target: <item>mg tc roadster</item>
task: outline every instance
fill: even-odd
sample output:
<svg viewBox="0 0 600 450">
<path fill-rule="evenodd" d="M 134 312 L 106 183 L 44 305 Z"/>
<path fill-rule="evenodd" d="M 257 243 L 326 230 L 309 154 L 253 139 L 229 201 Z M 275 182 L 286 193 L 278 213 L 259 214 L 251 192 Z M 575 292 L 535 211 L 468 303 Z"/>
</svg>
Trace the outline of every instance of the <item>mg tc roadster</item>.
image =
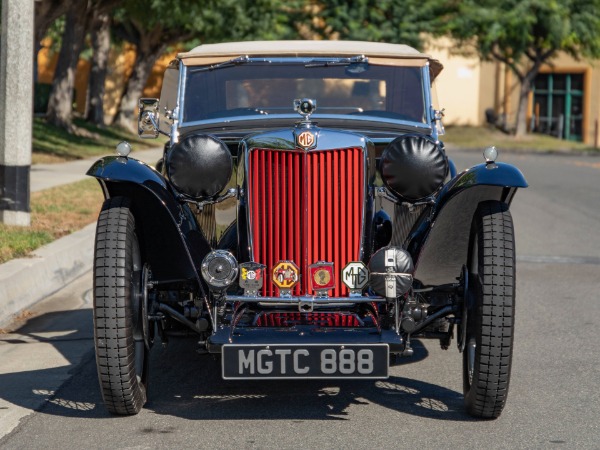
<svg viewBox="0 0 600 450">
<path fill-rule="evenodd" d="M 106 198 L 97 223 L 94 271 L 94 316 L 96 361 L 103 400 L 111 414 L 137 414 L 146 402 L 149 352 L 156 337 L 165 343 L 174 332 L 188 331 L 199 342 L 197 351 L 220 357 L 223 379 L 383 379 L 389 376 L 390 359 L 412 356 L 414 339 L 436 339 L 445 350 L 454 342 L 462 354 L 465 408 L 470 415 L 491 419 L 500 416 L 508 395 L 513 343 L 515 296 L 515 254 L 513 228 L 509 207 L 518 188 L 528 187 L 519 169 L 497 161 L 496 148 L 487 148 L 480 163 L 458 174 L 442 143 L 442 111 L 435 105 L 434 81 L 443 68 L 438 61 L 407 46 L 364 42 L 284 41 L 203 45 L 180 55 L 166 68 L 160 99 L 141 98 L 139 105 L 139 134 L 143 137 L 168 136 L 163 158 L 153 167 L 129 157 L 129 144 L 118 144 L 117 155 L 101 158 L 87 172 L 98 180 Z"/>
</svg>

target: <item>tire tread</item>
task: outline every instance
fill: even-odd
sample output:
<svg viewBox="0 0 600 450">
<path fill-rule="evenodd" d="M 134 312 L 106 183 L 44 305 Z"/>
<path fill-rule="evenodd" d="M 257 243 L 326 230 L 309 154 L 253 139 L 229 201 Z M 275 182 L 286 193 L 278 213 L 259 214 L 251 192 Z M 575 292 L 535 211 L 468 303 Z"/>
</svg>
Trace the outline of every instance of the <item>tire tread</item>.
<svg viewBox="0 0 600 450">
<path fill-rule="evenodd" d="M 97 369 L 103 400 L 110 413 L 121 415 L 138 414 L 146 400 L 145 388 L 136 375 L 133 330 L 133 313 L 129 304 L 130 287 L 126 280 L 130 279 L 132 275 L 129 268 L 132 251 L 132 241 L 131 236 L 135 228 L 135 222 L 129 208 L 129 200 L 122 197 L 115 197 L 105 201 L 98 220 L 95 245 L 94 268 L 94 326 Z"/>
<path fill-rule="evenodd" d="M 468 387 L 468 381 L 465 382 L 465 401 L 467 410 L 471 415 L 482 418 L 497 418 L 504 408 L 508 392 L 512 359 L 514 319 L 515 277 L 515 253 L 513 223 L 507 205 L 499 202 L 485 202 L 479 206 L 475 219 L 478 232 L 478 245 L 480 254 L 478 267 L 479 277 L 480 301 L 477 308 L 476 328 L 475 332 L 478 349 L 476 356 L 473 385 Z"/>
</svg>

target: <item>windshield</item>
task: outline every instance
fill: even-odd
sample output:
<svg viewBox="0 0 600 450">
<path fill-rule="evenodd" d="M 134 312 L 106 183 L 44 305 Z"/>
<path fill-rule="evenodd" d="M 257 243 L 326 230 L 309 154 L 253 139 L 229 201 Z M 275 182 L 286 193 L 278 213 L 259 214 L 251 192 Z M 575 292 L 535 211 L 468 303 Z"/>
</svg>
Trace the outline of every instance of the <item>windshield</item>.
<svg viewBox="0 0 600 450">
<path fill-rule="evenodd" d="M 299 98 L 317 99 L 317 110 L 313 117 L 336 115 L 371 116 L 425 123 L 425 103 L 421 68 L 371 65 L 364 63 L 334 66 L 307 66 L 303 63 L 257 63 L 253 62 L 214 70 L 190 69 L 187 76 L 183 106 L 183 121 L 187 123 L 205 120 L 241 116 L 259 116 L 283 114 L 293 114 L 293 100 Z"/>
</svg>

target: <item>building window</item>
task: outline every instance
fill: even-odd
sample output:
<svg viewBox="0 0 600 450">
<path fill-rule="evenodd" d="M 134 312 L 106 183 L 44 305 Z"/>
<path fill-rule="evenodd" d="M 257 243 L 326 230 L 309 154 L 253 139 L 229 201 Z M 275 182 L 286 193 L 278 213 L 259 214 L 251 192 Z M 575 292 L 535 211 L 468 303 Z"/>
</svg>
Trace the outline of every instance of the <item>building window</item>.
<svg viewBox="0 0 600 450">
<path fill-rule="evenodd" d="M 551 135 L 563 139 L 577 141 L 582 141 L 584 78 L 584 74 L 564 74 L 551 73 L 547 74 L 539 74 L 534 83 L 534 97 L 532 123 L 532 130 L 538 132 Z"/>
</svg>

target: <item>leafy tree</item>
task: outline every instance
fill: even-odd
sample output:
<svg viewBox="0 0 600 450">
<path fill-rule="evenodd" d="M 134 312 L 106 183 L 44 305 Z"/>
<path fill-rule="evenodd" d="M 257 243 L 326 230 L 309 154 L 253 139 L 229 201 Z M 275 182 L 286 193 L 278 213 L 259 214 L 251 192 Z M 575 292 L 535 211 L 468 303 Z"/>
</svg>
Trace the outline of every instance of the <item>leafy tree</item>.
<svg viewBox="0 0 600 450">
<path fill-rule="evenodd" d="M 115 33 L 136 46 L 136 58 L 132 73 L 127 83 L 115 121 L 117 125 L 127 129 L 132 129 L 138 100 L 156 61 L 169 46 L 186 42 L 203 43 L 263 38 L 268 39 L 289 36 L 292 32 L 284 5 L 290 4 L 284 0 L 126 0 L 116 19 Z"/>
<path fill-rule="evenodd" d="M 518 78 L 521 84 L 516 122 L 516 135 L 520 136 L 526 134 L 526 113 L 528 96 L 532 88 L 532 84 L 542 65 L 549 62 L 561 51 L 578 58 L 583 57 L 600 58 L 600 0 L 463 0 L 458 3 L 456 11 L 448 21 L 448 31 L 463 44 L 474 44 L 476 50 L 482 59 L 500 61 L 506 64 Z"/>
<path fill-rule="evenodd" d="M 453 8 L 450 2 L 443 0 L 320 0 L 311 4 L 316 13 L 313 23 L 313 30 L 323 37 L 332 38 L 397 43 L 402 43 L 418 48 L 422 47 L 421 37 L 423 33 L 437 34 L 443 25 L 442 19 Z"/>
<path fill-rule="evenodd" d="M 71 5 L 67 13 L 60 51 L 54 76 L 52 89 L 50 94 L 46 118 L 49 123 L 63 128 L 71 132 L 75 131 L 72 122 L 73 93 L 75 78 L 75 74 L 79 57 L 83 48 L 86 35 L 91 23 L 97 15 L 105 13 L 123 0 L 78 0 Z"/>
</svg>

